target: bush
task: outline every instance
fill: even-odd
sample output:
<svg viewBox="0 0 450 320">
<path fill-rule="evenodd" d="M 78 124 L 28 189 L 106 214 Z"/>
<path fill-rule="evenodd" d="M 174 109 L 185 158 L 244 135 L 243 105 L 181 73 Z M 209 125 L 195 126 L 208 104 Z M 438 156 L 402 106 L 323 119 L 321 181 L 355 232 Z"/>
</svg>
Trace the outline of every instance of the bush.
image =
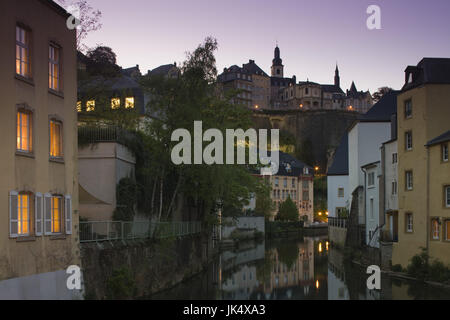
<svg viewBox="0 0 450 320">
<path fill-rule="evenodd" d="M 416 255 L 412 257 L 411 262 L 407 268 L 407 273 L 411 276 L 423 281 L 428 280 L 439 282 L 445 282 L 450 280 L 450 268 L 444 265 L 444 263 L 436 259 L 430 263 L 430 258 L 425 249 L 422 249 L 422 253 Z"/>
<path fill-rule="evenodd" d="M 395 264 L 397 265 L 393 265 L 391 268 L 392 271 L 395 272 L 403 272 L 403 269 L 401 265 L 399 264 Z"/>
<path fill-rule="evenodd" d="M 122 268 L 114 270 L 111 277 L 107 281 L 107 298 L 114 300 L 123 300 L 130 299 L 134 298 L 136 291 L 136 287 L 133 275 L 129 269 L 123 266 Z"/>
</svg>

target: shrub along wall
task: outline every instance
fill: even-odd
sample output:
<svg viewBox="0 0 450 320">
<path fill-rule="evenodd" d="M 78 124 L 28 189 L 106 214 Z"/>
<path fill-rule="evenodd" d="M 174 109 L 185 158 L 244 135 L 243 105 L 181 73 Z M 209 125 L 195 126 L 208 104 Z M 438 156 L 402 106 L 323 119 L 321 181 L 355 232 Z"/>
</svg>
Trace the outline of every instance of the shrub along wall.
<svg viewBox="0 0 450 320">
<path fill-rule="evenodd" d="M 82 265 L 85 293 L 85 299 L 128 299 L 144 297 L 169 288 L 202 271 L 215 254 L 211 242 L 207 242 L 207 237 L 200 235 L 196 235 L 179 239 L 156 241 L 143 241 L 92 243 L 81 244 Z"/>
</svg>

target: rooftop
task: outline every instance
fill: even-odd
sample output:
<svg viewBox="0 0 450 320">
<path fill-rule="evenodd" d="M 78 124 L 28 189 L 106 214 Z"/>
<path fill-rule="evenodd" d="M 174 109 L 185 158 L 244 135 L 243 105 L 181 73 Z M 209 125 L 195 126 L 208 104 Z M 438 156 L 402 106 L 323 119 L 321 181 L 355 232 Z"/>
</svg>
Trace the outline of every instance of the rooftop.
<svg viewBox="0 0 450 320">
<path fill-rule="evenodd" d="M 348 175 L 349 173 L 348 158 L 348 135 L 349 134 L 345 133 L 342 138 L 339 147 L 338 147 L 334 156 L 333 162 L 329 169 L 328 170 L 327 174 L 328 176 L 339 175 Z"/>
</svg>

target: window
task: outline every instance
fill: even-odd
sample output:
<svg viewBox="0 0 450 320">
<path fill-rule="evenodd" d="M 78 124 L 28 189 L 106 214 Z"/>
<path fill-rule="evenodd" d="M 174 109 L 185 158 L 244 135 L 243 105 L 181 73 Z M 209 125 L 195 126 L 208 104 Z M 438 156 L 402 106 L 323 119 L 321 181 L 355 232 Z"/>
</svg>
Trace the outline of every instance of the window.
<svg viewBox="0 0 450 320">
<path fill-rule="evenodd" d="M 89 112 L 94 111 L 95 109 L 95 100 L 89 100 L 88 102 L 87 100 L 86 107 L 86 111 Z"/>
<path fill-rule="evenodd" d="M 54 45 L 50 45 L 49 48 L 49 88 L 53 90 L 58 91 L 60 90 L 60 48 Z"/>
<path fill-rule="evenodd" d="M 450 241 L 450 220 L 446 220 L 445 223 L 446 233 L 445 237 L 446 236 L 445 240 L 448 241 Z"/>
<path fill-rule="evenodd" d="M 275 187 L 279 187 L 279 179 L 277 176 L 275 179 Z"/>
<path fill-rule="evenodd" d="M 396 164 L 398 161 L 398 155 L 397 153 L 393 153 L 392 156 L 392 164 Z"/>
<path fill-rule="evenodd" d="M 31 123 L 32 115 L 30 112 L 20 111 L 17 114 L 17 145 L 16 147 L 17 151 L 32 153 L 32 128 Z"/>
<path fill-rule="evenodd" d="M 284 183 L 283 184 L 286 189 L 287 187 L 287 178 L 284 178 L 284 182 L 283 180 Z"/>
<path fill-rule="evenodd" d="M 407 233 L 412 233 L 413 231 L 413 217 L 412 213 L 406 213 L 405 220 L 406 224 L 406 228 L 405 228 Z"/>
<path fill-rule="evenodd" d="M 338 188 L 338 196 L 339 198 L 343 198 L 344 196 L 344 188 L 340 187 L 342 188 Z"/>
<path fill-rule="evenodd" d="M 432 239 L 435 240 L 439 240 L 440 238 L 440 233 L 439 220 L 436 218 L 435 218 L 431 220 L 431 229 Z"/>
<path fill-rule="evenodd" d="M 305 201 L 309 201 L 309 191 L 303 191 L 303 199 L 301 200 Z"/>
<path fill-rule="evenodd" d="M 448 208 L 450 208 L 450 186 L 446 186 L 444 187 L 445 197 L 445 206 Z"/>
<path fill-rule="evenodd" d="M 375 174 L 376 173 L 373 172 L 369 173 L 368 178 L 368 186 L 370 187 L 375 185 Z"/>
<path fill-rule="evenodd" d="M 120 108 L 121 101 L 120 98 L 112 98 L 111 101 L 111 109 L 116 109 Z"/>
<path fill-rule="evenodd" d="M 374 200 L 372 197 L 370 200 L 370 216 L 373 220 L 374 216 Z"/>
<path fill-rule="evenodd" d="M 406 190 L 412 190 L 413 188 L 413 172 L 411 171 L 407 171 L 405 175 L 406 179 L 405 180 L 406 186 Z"/>
<path fill-rule="evenodd" d="M 82 110 L 82 105 L 81 101 L 79 101 L 78 100 L 77 105 L 76 109 L 77 107 L 77 112 L 81 112 Z"/>
<path fill-rule="evenodd" d="M 30 50 L 30 32 L 22 27 L 16 25 L 16 74 L 27 78 L 31 78 Z"/>
<path fill-rule="evenodd" d="M 22 236 L 27 235 L 29 234 L 30 230 L 29 231 L 30 225 L 30 198 L 28 194 L 19 194 L 18 197 L 18 206 L 17 210 L 18 216 L 18 235 Z"/>
<path fill-rule="evenodd" d="M 125 108 L 129 109 L 130 108 L 134 108 L 135 106 L 135 101 L 134 97 L 128 97 L 126 98 L 125 99 Z"/>
<path fill-rule="evenodd" d="M 413 132 L 409 131 L 405 133 L 405 147 L 407 151 L 412 150 L 413 146 L 412 141 L 412 133 Z"/>
<path fill-rule="evenodd" d="M 302 183 L 303 187 L 303 189 L 309 189 L 309 181 L 304 179 Z"/>
<path fill-rule="evenodd" d="M 397 195 L 397 181 L 393 180 L 395 181 L 392 181 L 392 195 Z"/>
<path fill-rule="evenodd" d="M 405 100 L 405 118 L 407 118 L 407 119 L 412 117 L 412 102 L 411 100 L 407 100 L 406 102 Z"/>
<path fill-rule="evenodd" d="M 448 144 L 443 144 L 442 147 L 442 161 L 444 162 L 448 162 L 449 160 L 449 151 Z"/>
<path fill-rule="evenodd" d="M 62 157 L 62 126 L 61 122 L 56 121 L 51 119 L 50 124 L 50 156 L 55 158 Z"/>
<path fill-rule="evenodd" d="M 295 181 L 296 183 L 295 178 L 293 178 L 292 181 L 292 188 L 295 188 L 296 184 Z"/>
<path fill-rule="evenodd" d="M 51 233 L 61 233 L 62 202 L 62 198 L 61 197 L 53 196 L 51 199 Z"/>
</svg>

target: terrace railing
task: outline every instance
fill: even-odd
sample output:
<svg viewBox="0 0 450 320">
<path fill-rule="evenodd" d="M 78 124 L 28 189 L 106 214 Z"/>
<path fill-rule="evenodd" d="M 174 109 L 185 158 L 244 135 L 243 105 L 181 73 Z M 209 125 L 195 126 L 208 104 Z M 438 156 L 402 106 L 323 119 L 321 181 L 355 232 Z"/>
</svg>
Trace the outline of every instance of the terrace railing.
<svg viewBox="0 0 450 320">
<path fill-rule="evenodd" d="M 201 222 L 160 222 L 138 221 L 131 222 L 117 221 L 89 221 L 85 222 L 80 222 L 80 243 L 125 240 L 142 239 L 161 239 L 176 238 L 200 233 L 202 231 Z"/>
<path fill-rule="evenodd" d="M 347 228 L 348 223 L 348 219 L 338 218 L 329 217 L 328 220 L 328 225 L 331 227 Z"/>
</svg>

